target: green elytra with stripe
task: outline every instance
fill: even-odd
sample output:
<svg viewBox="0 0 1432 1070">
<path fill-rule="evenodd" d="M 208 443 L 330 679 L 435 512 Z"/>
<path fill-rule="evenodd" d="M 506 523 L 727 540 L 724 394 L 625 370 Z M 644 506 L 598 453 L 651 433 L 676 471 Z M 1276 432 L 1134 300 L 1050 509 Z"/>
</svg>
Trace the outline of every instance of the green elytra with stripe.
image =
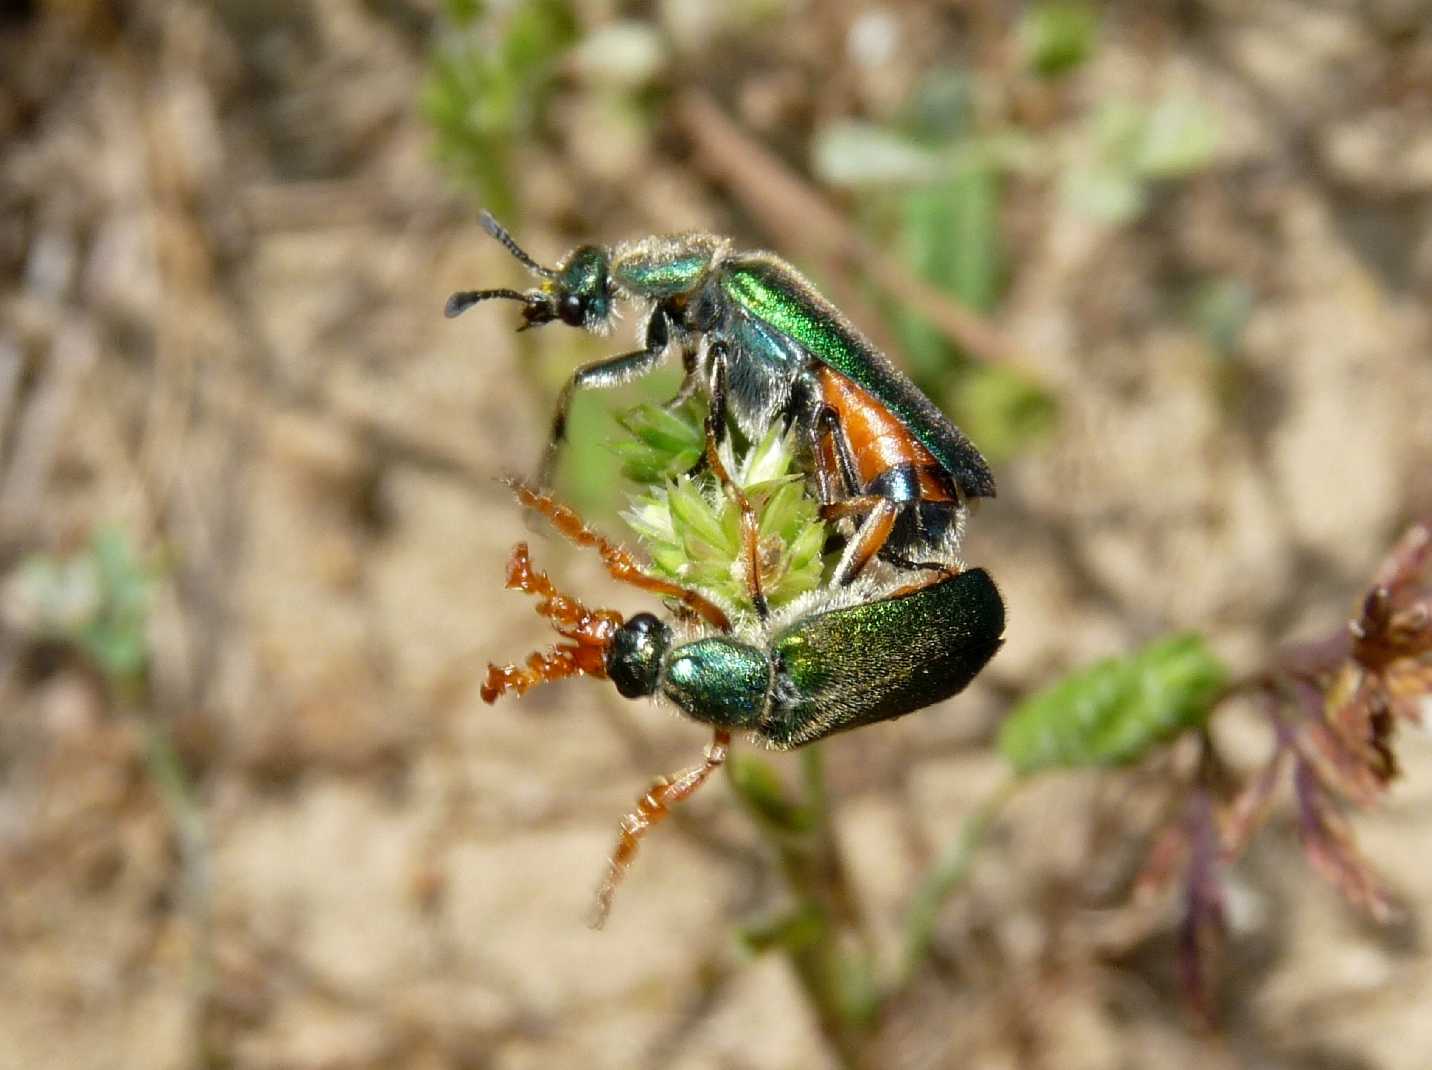
<svg viewBox="0 0 1432 1070">
<path fill-rule="evenodd" d="M 938 408 L 792 267 L 770 253 L 735 253 L 728 239 L 701 233 L 649 238 L 608 247 L 581 245 L 554 269 L 535 263 L 490 216 L 483 215 L 483 226 L 542 281 L 526 292 L 503 289 L 460 292 L 448 300 L 450 317 L 485 299 L 497 297 L 523 302 L 524 328 L 556 321 L 600 333 L 609 329 L 616 301 L 627 298 L 648 303 L 642 348 L 579 367 L 560 396 L 538 483 L 551 485 L 566 432 L 571 399 L 580 390 L 620 386 L 657 368 L 673 351 L 682 355 L 686 375 L 679 397 L 704 392 L 709 398 L 708 445 L 719 445 L 729 418 L 749 441 L 759 441 L 778 420 L 794 426 L 801 434 L 825 506 L 856 499 L 862 505 L 845 513 L 854 523 L 832 582 L 849 586 L 876 555 L 898 568 L 949 571 L 959 566 L 958 549 L 967 500 L 996 495 L 995 480 L 982 454 Z M 830 393 L 822 368 L 829 368 L 858 386 L 925 450 L 934 463 L 916 455 L 858 455 L 869 444 L 847 436 L 838 406 L 850 404 Z M 874 461 L 868 475 L 861 475 L 863 461 Z"/>
<path fill-rule="evenodd" d="M 943 580 L 874 600 L 811 610 L 772 626 L 768 636 L 711 635 L 677 643 L 672 630 L 650 614 L 639 614 L 621 626 L 606 656 L 606 672 L 626 698 L 662 695 L 693 719 L 727 730 L 747 730 L 774 749 L 793 748 L 837 732 L 900 717 L 937 703 L 963 690 L 1002 645 L 1005 621 L 1004 604 L 990 576 L 983 569 L 970 569 Z"/>
<path fill-rule="evenodd" d="M 851 326 L 841 313 L 788 267 L 771 261 L 737 259 L 722 272 L 721 288 L 748 313 L 766 322 L 799 343 L 823 363 L 841 373 L 878 398 L 958 481 L 964 494 L 971 497 L 995 496 L 995 485 L 987 467 L 971 443 L 913 383 Z"/>
</svg>

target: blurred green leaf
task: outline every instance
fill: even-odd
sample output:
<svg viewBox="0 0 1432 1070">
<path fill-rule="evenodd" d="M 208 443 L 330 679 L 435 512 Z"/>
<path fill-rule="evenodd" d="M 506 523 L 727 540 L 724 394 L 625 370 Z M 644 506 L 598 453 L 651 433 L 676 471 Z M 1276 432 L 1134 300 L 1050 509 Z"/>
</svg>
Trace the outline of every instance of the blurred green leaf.
<svg viewBox="0 0 1432 1070">
<path fill-rule="evenodd" d="M 759 757 L 741 752 L 734 752 L 727 758 L 726 768 L 730 784 L 745 807 L 767 827 L 785 834 L 800 835 L 811 829 L 811 817 L 805 808 L 793 799 L 770 763 Z"/>
<path fill-rule="evenodd" d="M 1138 217 L 1148 205 L 1150 183 L 1186 177 L 1211 164 L 1218 142 L 1217 125 L 1211 112 L 1197 100 L 1171 95 L 1148 107 L 1127 99 L 1113 99 L 1102 104 L 1086 122 L 1086 155 L 1068 166 L 1063 177 L 1062 192 L 1066 203 L 1087 216 L 1118 224 Z"/>
<path fill-rule="evenodd" d="M 885 127 L 840 121 L 815 133 L 812 150 L 812 169 L 824 184 L 879 195 L 904 187 L 921 186 L 956 179 L 970 171 L 1030 171 L 1038 162 L 1041 150 L 1035 141 L 1018 131 L 1005 131 L 937 146 L 928 145 Z"/>
<path fill-rule="evenodd" d="M 486 5 L 482 0 L 444 0 L 442 7 L 444 16 L 456 26 L 465 26 L 475 21 L 483 15 Z"/>
<path fill-rule="evenodd" d="M 450 1 L 447 6 L 450 27 L 434 51 L 420 100 L 423 113 L 436 132 L 438 154 L 460 179 L 473 185 L 487 206 L 505 218 L 514 214 L 509 159 L 516 138 L 530 134 L 537 124 L 551 88 L 559 58 L 577 42 L 579 30 L 568 0 L 522 0 L 499 15 L 489 15 L 485 5 Z"/>
<path fill-rule="evenodd" d="M 948 394 L 947 409 L 961 428 L 976 442 L 989 460 L 996 464 L 1015 455 L 1052 429 L 1057 421 L 1058 407 L 1055 397 L 1041 386 L 1006 368 L 996 365 L 981 364 L 970 366 L 958 376 Z"/>
<path fill-rule="evenodd" d="M 1213 113 L 1201 102 L 1191 97 L 1169 96 L 1158 102 L 1146 119 L 1135 165 L 1139 174 L 1150 178 L 1165 179 L 1183 177 L 1203 169 L 1211 163 L 1218 144 L 1218 128 Z"/>
<path fill-rule="evenodd" d="M 912 193 L 906 203 L 906 246 L 925 276 L 953 294 L 968 308 L 987 312 L 996 302 L 1004 272 L 1000 227 L 1000 178 L 993 167 L 970 167 L 939 188 Z"/>
<path fill-rule="evenodd" d="M 1049 768 L 1113 765 L 1134 762 L 1156 746 L 1204 722 L 1227 679 L 1227 671 L 1198 634 L 1183 633 L 1160 640 L 1131 655 L 1106 660 L 1071 675 L 1021 703 L 1004 722 L 997 741 L 1000 752 L 1016 771 L 1022 774 Z"/>
<path fill-rule="evenodd" d="M 1019 24 L 1017 36 L 1021 53 L 1027 66 L 1041 75 L 1050 76 L 1064 73 L 1083 63 L 1092 53 L 1097 41 L 1099 22 L 1097 14 L 1086 4 L 1068 2 L 1041 3 L 1027 11 Z"/>
<path fill-rule="evenodd" d="M 1085 216 L 1113 224 L 1124 223 L 1140 216 L 1148 205 L 1148 195 L 1144 184 L 1130 171 L 1101 164 L 1095 165 L 1073 165 L 1063 176 L 1061 193 L 1066 204 Z"/>
<path fill-rule="evenodd" d="M 1231 355 L 1236 349 L 1254 308 L 1255 296 L 1248 284 L 1237 278 L 1216 278 L 1204 282 L 1196 288 L 1190 301 L 1188 312 L 1190 320 L 1213 350 L 1221 356 Z"/>
<path fill-rule="evenodd" d="M 851 946 L 841 949 L 835 964 L 838 1004 L 842 1017 L 848 1024 L 861 1028 L 867 1028 L 875 1021 L 880 1005 L 880 992 L 871 956 L 864 950 Z"/>
<path fill-rule="evenodd" d="M 828 925 L 824 912 L 813 903 L 805 903 L 800 908 L 742 925 L 737 931 L 737 938 L 742 949 L 754 955 L 776 950 L 787 952 L 798 952 L 816 946 L 827 935 Z"/>
<path fill-rule="evenodd" d="M 137 555 L 128 535 L 119 527 L 98 528 L 85 551 L 65 559 L 43 554 L 30 559 L 20 569 L 16 593 L 19 619 L 34 634 L 73 644 L 113 685 L 136 687 L 148 669 L 149 648 L 147 629 L 156 569 Z"/>
<path fill-rule="evenodd" d="M 940 175 L 944 166 L 939 153 L 888 127 L 857 121 L 838 121 L 817 131 L 812 144 L 812 167 L 817 176 L 827 184 L 843 187 L 861 187 L 928 182 Z"/>
<path fill-rule="evenodd" d="M 997 299 L 1003 274 L 999 211 L 999 176 L 992 167 L 968 168 L 941 182 L 902 192 L 897 203 L 900 248 L 906 262 L 925 280 L 956 298 L 960 303 L 979 310 L 988 310 Z M 939 394 L 952 373 L 964 363 L 961 356 L 942 332 L 897 303 L 891 311 L 903 355 L 917 381 L 930 392 Z"/>
<path fill-rule="evenodd" d="M 572 53 L 572 66 L 576 74 L 587 82 L 598 83 L 612 88 L 635 89 L 648 85 L 660 74 L 667 62 L 667 47 L 658 30 L 649 23 L 632 20 L 622 20 L 602 25 L 585 37 Z"/>
</svg>

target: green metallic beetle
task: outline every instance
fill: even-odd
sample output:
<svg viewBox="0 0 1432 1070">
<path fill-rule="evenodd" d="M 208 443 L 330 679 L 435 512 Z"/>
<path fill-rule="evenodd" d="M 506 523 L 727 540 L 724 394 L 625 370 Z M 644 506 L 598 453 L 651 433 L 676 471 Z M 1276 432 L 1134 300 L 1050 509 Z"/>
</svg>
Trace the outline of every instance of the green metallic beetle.
<svg viewBox="0 0 1432 1070">
<path fill-rule="evenodd" d="M 614 577 L 681 603 L 688 621 L 674 626 L 647 612 L 626 619 L 612 610 L 590 610 L 556 589 L 547 576 L 532 567 L 525 543 L 514 548 L 506 585 L 541 597 L 538 609 L 569 642 L 529 657 L 524 665 L 490 666 L 481 696 L 489 704 L 511 689 L 521 693 L 542 683 L 578 674 L 610 679 L 625 698 L 660 697 L 714 732 L 703 763 L 655 784 L 624 821 L 608 875 L 600 888 L 595 923 L 599 925 L 645 831 L 701 786 L 726 759 L 733 731 L 745 731 L 775 750 L 794 748 L 839 732 L 913 713 L 961 692 L 1003 645 L 1005 604 L 988 573 L 976 567 L 889 592 L 866 582 L 811 592 L 765 619 L 733 631 L 725 611 L 696 592 L 645 574 L 627 553 L 584 525 L 574 512 L 544 494 L 515 483 L 520 501 L 546 515 L 568 539 L 598 549 Z"/>
<path fill-rule="evenodd" d="M 616 631 L 605 664 L 605 672 L 625 698 L 660 695 L 695 720 L 725 729 L 746 730 L 775 749 L 789 749 L 838 732 L 903 716 L 959 693 L 999 648 L 1004 627 L 1003 603 L 987 571 L 976 568 L 870 601 L 857 600 L 869 592 L 854 592 L 835 599 L 827 590 L 774 615 L 763 633 L 745 636 L 714 635 L 688 639 L 650 613 L 636 614 Z"/>
<path fill-rule="evenodd" d="M 849 585 L 876 555 L 898 567 L 946 570 L 955 562 L 968 500 L 995 496 L 995 481 L 983 456 L 943 413 L 791 266 L 770 253 L 735 253 L 728 239 L 701 233 L 649 238 L 612 247 L 580 246 L 553 270 L 534 261 L 486 211 L 481 226 L 543 281 L 532 290 L 490 289 L 453 293 L 445 309 L 450 318 L 491 297 L 522 302 L 525 329 L 557 320 L 600 334 L 609 331 L 615 303 L 622 298 L 648 303 L 643 348 L 579 367 L 560 395 L 538 482 L 550 486 L 575 392 L 624 384 L 656 368 L 674 346 L 682 352 L 686 376 L 673 404 L 704 389 L 709 397 L 707 462 L 723 477 L 715 447 L 725 434 L 727 411 L 748 440 L 757 441 L 777 418 L 795 423 L 806 446 L 827 519 L 851 518 L 855 524 L 833 581 Z"/>
</svg>

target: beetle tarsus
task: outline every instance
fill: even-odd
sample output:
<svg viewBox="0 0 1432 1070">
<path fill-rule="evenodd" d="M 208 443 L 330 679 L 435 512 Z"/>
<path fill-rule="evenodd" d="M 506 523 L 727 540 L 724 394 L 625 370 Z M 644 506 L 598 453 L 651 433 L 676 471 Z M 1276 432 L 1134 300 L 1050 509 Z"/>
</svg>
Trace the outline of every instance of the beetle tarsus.
<svg viewBox="0 0 1432 1070">
<path fill-rule="evenodd" d="M 579 675 L 606 678 L 606 656 L 614 635 L 623 623 L 622 614 L 612 610 L 590 610 L 578 600 L 559 591 L 545 573 L 533 567 L 527 544 L 519 543 L 514 547 L 507 566 L 506 587 L 531 594 L 540 599 L 535 610 L 550 622 L 555 631 L 575 642 L 559 644 L 547 652 L 532 652 L 524 665 L 490 665 L 479 693 L 484 702 L 491 704 L 508 691 L 515 691 L 520 695 L 541 684 Z"/>
</svg>

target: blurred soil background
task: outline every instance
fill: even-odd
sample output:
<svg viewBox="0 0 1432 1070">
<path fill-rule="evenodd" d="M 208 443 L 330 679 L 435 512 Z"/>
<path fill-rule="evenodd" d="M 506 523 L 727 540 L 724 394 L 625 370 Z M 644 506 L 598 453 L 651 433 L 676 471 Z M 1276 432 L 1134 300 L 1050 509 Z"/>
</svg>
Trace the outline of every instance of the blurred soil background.
<svg viewBox="0 0 1432 1070">
<path fill-rule="evenodd" d="M 898 917 L 918 876 L 1004 774 L 988 743 L 1012 700 L 1071 668 L 1177 628 L 1200 628 L 1237 669 L 1346 620 L 1380 557 L 1409 519 L 1432 512 L 1432 5 L 1414 0 L 1160 0 L 1086 7 L 988 2 L 254 0 L 30 0 L 0 7 L 0 714 L 0 1068 L 815 1068 L 836 1062 L 782 959 L 741 954 L 732 927 L 779 905 L 780 885 L 767 852 L 720 782 L 647 842 L 603 934 L 582 924 L 618 822 L 650 780 L 699 756 L 702 729 L 579 680 L 488 709 L 475 688 L 486 661 L 516 659 L 551 638 L 525 598 L 501 590 L 509 546 L 533 537 L 536 561 L 591 604 L 639 607 L 585 556 L 528 531 L 497 475 L 535 470 L 556 390 L 575 363 L 631 347 L 631 317 L 606 341 L 556 327 L 516 337 L 506 304 L 445 322 L 442 301 L 456 288 L 527 284 L 519 266 L 475 225 L 484 203 L 545 263 L 577 243 L 707 228 L 794 259 L 911 370 L 994 459 L 1001 493 L 975 517 L 965 554 L 998 578 L 1011 609 L 1007 647 L 969 692 L 941 709 L 832 740 L 825 750 L 838 839 L 881 958 L 899 956 Z M 1233 875 L 1213 1031 L 1188 1013 L 1177 974 L 1176 896 L 1130 905 L 1165 766 L 1046 777 L 1012 804 L 939 923 L 936 960 L 880 1025 L 872 1067 L 1426 1069 L 1432 1062 L 1432 962 L 1419 909 L 1432 895 L 1432 751 L 1413 739 L 1386 807 L 1355 819 L 1363 850 L 1411 909 L 1390 926 L 1365 922 L 1303 864 L 1286 804 Z M 35 630 L 34 555 L 76 555 L 149 592 L 149 607 L 83 656 Z M 671 388 L 670 378 L 584 406 L 563 493 L 619 534 L 606 410 Z M 1229 755 L 1252 770 L 1269 747 L 1261 721 L 1233 710 L 1214 726 Z"/>
</svg>

